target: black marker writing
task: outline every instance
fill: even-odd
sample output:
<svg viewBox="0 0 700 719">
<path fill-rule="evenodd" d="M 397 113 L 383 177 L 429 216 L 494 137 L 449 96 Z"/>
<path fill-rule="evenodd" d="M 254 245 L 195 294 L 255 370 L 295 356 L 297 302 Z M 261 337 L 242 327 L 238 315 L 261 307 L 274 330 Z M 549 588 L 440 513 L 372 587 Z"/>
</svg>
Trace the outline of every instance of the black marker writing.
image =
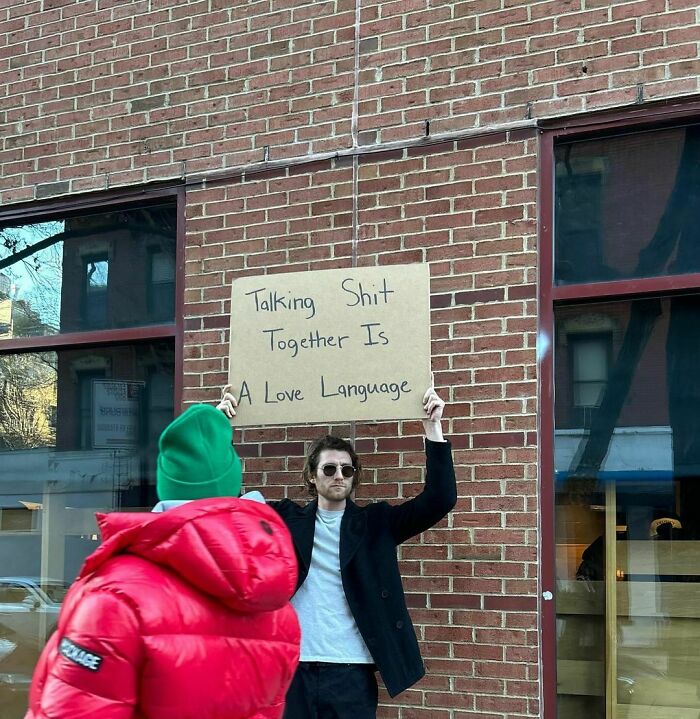
<svg viewBox="0 0 700 719">
<path fill-rule="evenodd" d="M 238 398 L 238 402 L 239 406 L 242 403 L 243 399 L 247 399 L 249 404 L 253 403 L 252 395 L 251 394 L 246 381 L 244 380 L 242 384 L 240 392 Z"/>
<path fill-rule="evenodd" d="M 310 350 L 322 348 L 333 348 L 342 349 L 344 340 L 350 339 L 348 335 L 323 335 L 317 330 L 310 331 L 305 335 L 301 337 L 292 337 L 283 335 L 285 328 L 278 327 L 270 329 L 262 330 L 263 334 L 269 335 L 269 349 L 271 352 L 278 351 L 286 351 L 290 352 L 293 358 L 297 356 L 301 350 Z"/>
<path fill-rule="evenodd" d="M 304 397 L 301 390 L 297 388 L 284 389 L 280 391 L 270 390 L 269 382 L 265 380 L 265 404 L 274 404 L 284 402 L 304 401 Z"/>
<path fill-rule="evenodd" d="M 307 296 L 286 296 L 275 290 L 267 291 L 264 287 L 245 293 L 245 296 L 253 295 L 255 302 L 256 311 L 271 312 L 306 310 L 310 312 L 305 319 L 310 319 L 314 317 L 316 312 L 314 298 Z M 264 291 L 268 293 L 263 295 Z"/>
<path fill-rule="evenodd" d="M 327 387 L 325 378 L 322 374 L 320 378 L 321 397 L 325 398 L 341 396 L 345 398 L 359 397 L 361 403 L 365 403 L 370 395 L 377 394 L 381 394 L 388 395 L 392 401 L 398 401 L 403 394 L 412 392 L 407 379 L 400 382 L 371 382 L 358 384 L 350 383 L 340 383 L 333 387 Z"/>
<path fill-rule="evenodd" d="M 345 303 L 347 306 L 352 307 L 359 305 L 363 307 L 389 303 L 389 294 L 394 294 L 394 290 L 388 289 L 386 278 L 382 279 L 382 288 L 376 291 L 370 292 L 363 287 L 362 282 L 357 281 L 357 289 L 353 289 L 353 285 L 356 281 L 352 278 L 345 278 L 341 284 L 341 288 L 354 297 L 354 301 Z"/>
<path fill-rule="evenodd" d="M 389 340 L 384 332 L 372 328 L 381 327 L 381 323 L 368 323 L 360 325 L 367 330 L 367 340 L 364 344 L 365 346 L 384 345 L 389 344 Z"/>
</svg>

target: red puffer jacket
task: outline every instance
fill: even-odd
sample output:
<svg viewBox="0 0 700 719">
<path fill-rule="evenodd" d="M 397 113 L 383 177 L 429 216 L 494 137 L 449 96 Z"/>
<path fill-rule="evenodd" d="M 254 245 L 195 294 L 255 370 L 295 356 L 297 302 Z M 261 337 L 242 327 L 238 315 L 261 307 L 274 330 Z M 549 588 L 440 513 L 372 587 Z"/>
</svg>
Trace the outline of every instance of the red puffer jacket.
<svg viewBox="0 0 700 719">
<path fill-rule="evenodd" d="M 35 671 L 26 719 L 278 719 L 283 713 L 284 697 L 298 663 L 300 634 L 297 618 L 288 601 L 295 588 L 297 572 L 293 546 L 286 527 L 271 508 L 255 502 L 229 498 L 197 500 L 160 514 L 120 513 L 97 515 L 104 542 L 86 561 L 61 610 L 57 629 L 45 648 Z"/>
</svg>

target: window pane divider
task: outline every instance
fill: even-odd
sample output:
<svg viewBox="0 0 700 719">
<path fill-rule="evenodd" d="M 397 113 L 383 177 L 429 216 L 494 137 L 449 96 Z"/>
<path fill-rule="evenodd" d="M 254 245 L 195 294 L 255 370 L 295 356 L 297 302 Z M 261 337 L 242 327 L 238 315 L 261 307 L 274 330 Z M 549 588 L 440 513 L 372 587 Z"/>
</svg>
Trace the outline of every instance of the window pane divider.
<svg viewBox="0 0 700 719">
<path fill-rule="evenodd" d="M 642 295 L 646 296 L 658 294 L 678 293 L 691 290 L 696 291 L 700 284 L 700 273 L 679 275 L 671 275 L 649 278 L 640 278 L 594 283 L 587 283 L 553 286 L 551 296 L 555 303 L 573 300 L 589 299 L 593 300 L 621 298 Z"/>
<path fill-rule="evenodd" d="M 89 345 L 119 343 L 131 341 L 139 341 L 175 337 L 177 326 L 175 322 L 166 324 L 93 331 L 85 331 L 42 336 L 20 337 L 7 340 L 0 340 L 0 353 L 37 350 L 48 350 L 81 345 Z"/>
<path fill-rule="evenodd" d="M 616 719 L 617 715 L 618 695 L 618 626 L 617 593 L 618 589 L 616 568 L 617 564 L 617 534 L 616 530 L 617 520 L 617 508 L 616 485 L 611 481 L 607 481 L 605 489 L 605 638 L 606 673 L 605 679 L 606 689 L 606 719 Z"/>
</svg>

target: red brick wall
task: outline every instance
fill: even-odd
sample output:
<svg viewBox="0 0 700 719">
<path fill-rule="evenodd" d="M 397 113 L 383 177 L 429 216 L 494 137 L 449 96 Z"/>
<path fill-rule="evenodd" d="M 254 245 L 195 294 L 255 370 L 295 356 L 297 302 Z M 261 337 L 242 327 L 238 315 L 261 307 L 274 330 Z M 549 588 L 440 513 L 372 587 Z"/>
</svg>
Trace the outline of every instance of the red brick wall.
<svg viewBox="0 0 700 719">
<path fill-rule="evenodd" d="M 457 708 L 484 716 L 538 715 L 536 582 L 537 570 L 535 366 L 535 186 L 536 141 L 533 132 L 520 130 L 474 141 L 449 142 L 427 148 L 378 153 L 361 161 L 359 168 L 357 261 L 359 265 L 427 261 L 431 264 L 433 363 L 437 387 L 449 403 L 446 428 L 455 447 L 460 501 L 449 519 L 401 549 L 402 569 L 413 617 L 419 631 L 429 676 L 382 710 L 382 717 L 416 717 L 458 717 Z M 227 369 L 228 283 L 234 277 L 266 271 L 348 266 L 352 250 L 352 167 L 329 161 L 218 184 L 188 193 L 189 244 L 187 253 L 186 400 L 210 400 L 225 381 Z M 418 421 L 355 426 L 357 445 L 371 473 L 357 495 L 360 500 L 405 498 L 420 490 L 424 461 Z M 268 496 L 302 499 L 298 477 L 306 441 L 322 433 L 319 427 L 244 430 L 241 437 L 248 486 L 261 487 Z M 350 435 L 352 427 L 333 427 L 334 431 Z"/>
<path fill-rule="evenodd" d="M 0 4 L 0 138 L 0 203 L 4 203 L 144 182 L 261 162 L 267 146 L 270 161 L 352 147 L 356 13 L 354 0 L 130 0 L 7 0 Z M 423 137 L 426 119 L 433 134 L 564 114 L 698 92 L 699 62 L 696 55 L 700 34 L 694 0 L 512 2 L 508 0 L 396 0 L 389 2 L 361 1 L 359 13 L 357 142 L 361 145 Z"/>
<path fill-rule="evenodd" d="M 460 499 L 455 512 L 435 529 L 401 548 L 402 569 L 429 676 L 394 702 L 383 695 L 382 718 L 431 719 L 539 716 L 537 580 L 536 293 L 536 119 L 698 92 L 696 6 L 689 0 L 543 2 L 410 0 L 316 0 L 189 0 L 19 0 L 0 4 L 0 201 L 2 205 L 164 180 L 187 181 L 184 400 L 212 401 L 226 380 L 229 282 L 242 274 L 341 266 L 426 261 L 431 267 L 433 361 L 438 389 L 448 401 L 447 428 L 455 447 Z M 370 473 L 359 499 L 401 499 L 420 490 L 423 462 L 417 422 L 333 427 L 334 432 L 354 433 Z M 322 427 L 247 429 L 238 439 L 245 457 L 248 487 L 261 486 L 270 497 L 300 497 L 298 476 L 307 440 L 318 435 Z M 442 143 L 417 146 L 427 132 Z M 359 153 L 355 175 L 349 149 Z"/>
</svg>

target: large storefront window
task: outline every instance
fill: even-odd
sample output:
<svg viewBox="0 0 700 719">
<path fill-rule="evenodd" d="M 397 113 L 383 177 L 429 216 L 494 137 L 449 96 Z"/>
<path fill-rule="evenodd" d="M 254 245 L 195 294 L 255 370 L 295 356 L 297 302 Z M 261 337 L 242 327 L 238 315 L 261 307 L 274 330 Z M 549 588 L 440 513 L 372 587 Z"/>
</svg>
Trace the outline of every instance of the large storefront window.
<svg viewBox="0 0 700 719">
<path fill-rule="evenodd" d="M 700 127 L 691 126 L 559 143 L 555 146 L 554 315 L 553 353 L 556 588 L 557 717 L 597 719 L 653 719 L 700 716 L 700 371 L 700 289 L 681 276 L 700 271 Z M 566 294 L 557 294 L 556 286 L 566 286 Z"/>
<path fill-rule="evenodd" d="M 94 512 L 144 511 L 153 506 L 158 436 L 174 412 L 175 334 L 176 202 L 161 202 L 45 219 L 31 224 L 14 223 L 0 230 L 0 715 L 5 719 L 21 718 L 26 710 L 28 686 L 38 655 L 55 626 L 62 600 L 85 558 L 100 543 Z"/>
</svg>

